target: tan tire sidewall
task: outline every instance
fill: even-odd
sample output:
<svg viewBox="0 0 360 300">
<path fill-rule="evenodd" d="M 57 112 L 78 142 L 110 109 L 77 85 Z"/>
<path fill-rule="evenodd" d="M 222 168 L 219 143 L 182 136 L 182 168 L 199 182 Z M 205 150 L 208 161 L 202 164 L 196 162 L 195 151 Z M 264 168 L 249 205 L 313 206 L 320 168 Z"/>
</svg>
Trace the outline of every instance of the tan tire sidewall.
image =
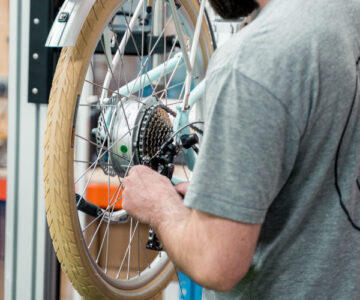
<svg viewBox="0 0 360 300">
<path fill-rule="evenodd" d="M 47 219 L 51 236 L 56 253 L 64 271 L 71 282 L 81 295 L 87 299 L 146 299 L 155 295 L 164 289 L 173 276 L 173 267 L 170 262 L 151 282 L 136 290 L 127 291 L 118 289 L 109 284 L 103 277 L 99 275 L 90 260 L 82 239 L 75 204 L 74 196 L 73 163 L 74 151 L 72 147 L 73 135 L 73 124 L 76 102 L 80 94 L 89 62 L 99 36 L 110 16 L 121 1 L 117 0 L 97 0 L 87 17 L 75 46 L 66 48 L 62 51 L 54 78 L 49 103 L 44 151 L 44 172 L 45 192 Z M 205 62 L 207 65 L 207 56 L 212 54 L 211 36 L 204 20 L 202 34 L 200 42 L 201 48 L 205 56 Z M 197 1 L 192 0 L 188 1 L 181 1 L 194 23 L 196 19 L 195 14 L 199 7 Z M 210 49 L 207 54 L 206 49 Z"/>
</svg>

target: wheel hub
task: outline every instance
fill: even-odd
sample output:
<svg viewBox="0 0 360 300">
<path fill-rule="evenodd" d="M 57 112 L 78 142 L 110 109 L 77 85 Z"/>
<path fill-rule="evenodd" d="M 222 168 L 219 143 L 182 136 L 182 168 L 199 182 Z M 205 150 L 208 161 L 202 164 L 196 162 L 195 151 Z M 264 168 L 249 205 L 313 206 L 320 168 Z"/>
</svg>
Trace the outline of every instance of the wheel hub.
<svg viewBox="0 0 360 300">
<path fill-rule="evenodd" d="M 100 158 L 100 165 L 104 172 L 112 176 L 117 176 L 124 177 L 130 167 L 134 165 L 141 164 L 150 165 L 151 161 L 165 141 L 172 133 L 172 124 L 170 118 L 170 110 L 159 100 L 153 97 L 142 101 L 136 98 L 128 98 L 119 100 L 114 97 L 110 99 L 108 106 L 102 110 L 95 133 L 97 146 L 97 153 Z M 156 168 L 156 165 L 151 167 Z"/>
</svg>

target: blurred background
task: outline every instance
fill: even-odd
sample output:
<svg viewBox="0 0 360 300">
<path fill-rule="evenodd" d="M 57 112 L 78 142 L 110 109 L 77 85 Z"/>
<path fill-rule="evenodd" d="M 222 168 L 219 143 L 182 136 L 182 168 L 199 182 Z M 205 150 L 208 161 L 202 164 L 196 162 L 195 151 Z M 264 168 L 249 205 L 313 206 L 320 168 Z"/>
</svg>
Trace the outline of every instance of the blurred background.
<svg viewBox="0 0 360 300">
<path fill-rule="evenodd" d="M 7 156 L 7 143 L 8 121 L 8 94 L 7 89 L 8 85 L 9 43 L 9 0 L 0 0 L 0 299 L 3 299 L 4 283 L 4 256 L 5 248 L 4 250 L 5 240 L 5 211 L 6 189 L 6 178 Z"/>
</svg>

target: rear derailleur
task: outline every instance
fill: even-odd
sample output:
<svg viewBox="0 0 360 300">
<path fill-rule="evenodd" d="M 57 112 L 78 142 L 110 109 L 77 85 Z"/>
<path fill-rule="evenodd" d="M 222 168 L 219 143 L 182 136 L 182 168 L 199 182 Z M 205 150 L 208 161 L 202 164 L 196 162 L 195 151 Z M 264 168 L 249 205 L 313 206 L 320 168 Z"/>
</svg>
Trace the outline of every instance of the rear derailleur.
<svg viewBox="0 0 360 300">
<path fill-rule="evenodd" d="M 181 148 L 190 149 L 188 148 L 193 148 L 195 152 L 198 152 L 196 145 L 199 141 L 197 134 L 187 134 L 180 137 L 181 144 L 180 146 L 174 145 L 174 137 L 169 137 L 161 147 L 157 156 L 149 163 L 152 168 L 158 171 L 158 173 L 167 177 L 171 180 L 175 167 L 173 163 L 175 157 L 179 152 Z M 158 251 L 162 251 L 163 247 L 161 242 L 154 231 L 152 227 L 150 226 L 146 248 L 150 250 Z"/>
</svg>

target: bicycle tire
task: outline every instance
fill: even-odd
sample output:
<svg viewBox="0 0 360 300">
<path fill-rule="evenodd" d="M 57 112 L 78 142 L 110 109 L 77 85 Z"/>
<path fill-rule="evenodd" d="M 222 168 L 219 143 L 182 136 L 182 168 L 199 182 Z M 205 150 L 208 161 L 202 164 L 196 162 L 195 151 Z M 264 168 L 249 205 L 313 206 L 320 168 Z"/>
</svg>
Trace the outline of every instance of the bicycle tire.
<svg viewBox="0 0 360 300">
<path fill-rule="evenodd" d="M 132 289 L 126 289 L 120 288 L 105 278 L 98 270 L 84 245 L 84 239 L 79 226 L 78 214 L 74 200 L 74 172 L 73 159 L 74 155 L 73 140 L 73 126 L 77 100 L 80 94 L 89 62 L 100 35 L 114 11 L 119 4 L 127 1 L 111 0 L 104 1 L 96 0 L 82 28 L 75 46 L 63 48 L 54 77 L 53 84 L 50 96 L 45 137 L 44 154 L 44 178 L 47 220 L 55 251 L 65 273 L 77 291 L 86 299 L 147 299 L 153 297 L 163 290 L 172 278 L 175 270 L 170 261 L 148 284 Z M 206 49 L 212 50 L 211 39 L 207 25 L 204 20 L 200 44 L 206 64 L 209 54 Z M 196 12 L 199 8 L 197 1 L 192 0 L 186 1 L 180 1 L 195 24 L 196 18 Z"/>
</svg>

